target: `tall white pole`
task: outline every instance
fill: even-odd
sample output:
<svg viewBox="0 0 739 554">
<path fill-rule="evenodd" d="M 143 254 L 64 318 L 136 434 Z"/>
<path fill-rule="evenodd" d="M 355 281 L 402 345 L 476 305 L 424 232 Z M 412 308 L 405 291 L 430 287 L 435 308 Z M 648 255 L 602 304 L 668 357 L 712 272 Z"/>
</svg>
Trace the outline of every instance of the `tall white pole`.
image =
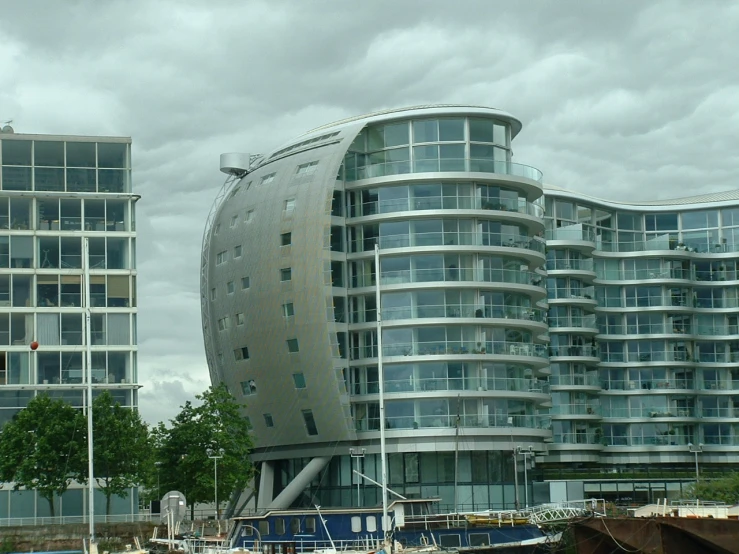
<svg viewBox="0 0 739 554">
<path fill-rule="evenodd" d="M 216 521 L 220 520 L 219 519 L 219 515 L 218 494 L 218 485 L 217 468 L 218 458 L 214 456 L 214 487 L 215 485 L 214 496 L 215 507 Z"/>
<path fill-rule="evenodd" d="M 90 297 L 89 250 L 89 240 L 86 236 L 83 240 L 83 274 L 85 337 L 85 359 L 84 363 L 86 376 L 87 390 L 87 428 L 88 450 L 88 511 L 90 543 L 95 543 L 94 500 L 94 477 L 93 468 L 94 464 L 93 449 L 93 410 L 91 352 L 91 330 Z"/>
<path fill-rule="evenodd" d="M 379 244 L 375 243 L 375 265 L 376 297 L 378 365 L 379 397 L 380 434 L 381 460 L 382 503 L 383 511 L 383 527 L 385 540 L 388 540 L 390 533 L 390 525 L 388 519 L 387 466 L 386 454 L 385 431 L 384 379 L 383 360 L 382 335 L 381 298 L 380 286 L 381 282 L 380 271 L 380 259 Z"/>
</svg>

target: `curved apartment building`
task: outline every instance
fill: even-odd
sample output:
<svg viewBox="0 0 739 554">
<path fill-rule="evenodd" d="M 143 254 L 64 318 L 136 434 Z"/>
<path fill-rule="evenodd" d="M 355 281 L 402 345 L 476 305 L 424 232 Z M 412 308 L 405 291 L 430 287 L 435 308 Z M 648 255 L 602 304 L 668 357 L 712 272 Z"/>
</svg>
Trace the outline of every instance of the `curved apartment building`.
<svg viewBox="0 0 739 554">
<path fill-rule="evenodd" d="M 546 480 L 548 469 L 598 472 L 658 463 L 691 468 L 694 460 L 718 465 L 735 461 L 734 391 L 739 389 L 739 351 L 733 221 L 739 226 L 739 197 L 708 197 L 662 204 L 623 205 L 544 186 L 540 170 L 513 162 L 512 141 L 522 128 L 519 120 L 497 109 L 454 105 L 391 110 L 322 126 L 263 156 L 223 155 L 221 168 L 230 175 L 217 198 L 206 225 L 201 278 L 204 335 L 211 376 L 242 398 L 256 437 L 255 461 L 261 463 L 258 508 L 298 505 L 367 505 L 379 502 L 379 488 L 356 472 L 379 481 L 380 424 L 385 424 L 390 488 L 406 496 L 440 497 L 446 508 L 474 509 L 512 507 L 550 494 L 527 480 Z M 378 342 L 383 348 L 385 422 L 379 420 Z M 579 483 L 579 495 L 610 496 L 604 489 Z M 379 277 L 373 260 L 376 243 L 380 249 Z M 382 317 L 382 337 L 377 336 L 378 308 Z M 379 278 L 381 305 L 377 306 L 376 287 Z"/>
</svg>

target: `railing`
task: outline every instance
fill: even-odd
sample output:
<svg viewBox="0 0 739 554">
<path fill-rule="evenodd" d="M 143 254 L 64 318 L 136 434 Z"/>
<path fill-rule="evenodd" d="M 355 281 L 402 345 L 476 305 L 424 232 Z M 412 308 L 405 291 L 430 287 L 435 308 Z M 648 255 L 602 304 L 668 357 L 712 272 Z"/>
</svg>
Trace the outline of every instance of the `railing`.
<svg viewBox="0 0 739 554">
<path fill-rule="evenodd" d="M 547 261 L 546 266 L 547 270 L 569 270 L 594 271 L 593 259 L 572 259 L 566 260 L 558 259 L 550 260 Z"/>
<path fill-rule="evenodd" d="M 589 315 L 587 316 L 578 316 L 548 317 L 547 322 L 550 328 L 561 328 L 563 327 L 578 328 L 598 329 L 595 316 L 593 315 Z"/>
<path fill-rule="evenodd" d="M 598 357 L 598 346 L 584 345 L 580 346 L 574 345 L 576 346 L 549 346 L 549 357 L 580 357 L 582 356 L 587 357 Z"/>
<path fill-rule="evenodd" d="M 671 235 L 648 241 L 606 241 L 598 240 L 598 249 L 607 252 L 633 252 L 663 250 L 669 250 L 688 253 L 711 254 L 727 252 L 734 252 L 739 250 L 739 243 L 733 244 L 722 243 L 720 244 L 713 244 L 706 242 L 696 242 L 688 241 L 684 243 L 678 241 L 677 235 Z"/>
<path fill-rule="evenodd" d="M 596 445 L 602 444 L 602 435 L 593 431 L 588 431 L 586 432 L 564 433 L 555 433 L 553 436 L 553 440 L 555 444 L 573 444 Z"/>
<path fill-rule="evenodd" d="M 545 231 L 545 237 L 547 240 L 578 241 L 595 242 L 596 238 L 595 232 L 591 229 L 587 228 L 577 228 L 573 229 L 568 227 L 563 227 L 555 229 L 549 229 Z"/>
<path fill-rule="evenodd" d="M 346 180 L 351 181 L 404 174 L 430 172 L 474 172 L 500 174 L 529 179 L 538 182 L 542 182 L 542 172 L 533 167 L 506 161 L 497 161 L 488 159 L 470 158 L 444 158 L 440 159 L 386 162 L 359 167 L 354 171 L 346 170 Z"/>
<path fill-rule="evenodd" d="M 471 428 L 512 428 L 549 429 L 549 418 L 535 415 L 516 415 L 498 414 L 487 416 L 460 416 L 459 423 L 460 427 Z M 457 414 L 442 413 L 444 414 L 398 416 L 386 417 L 385 428 L 390 429 L 454 428 L 457 426 Z M 364 418 L 356 420 L 357 431 L 379 431 L 380 418 Z"/>
<path fill-rule="evenodd" d="M 663 418 L 686 417 L 696 417 L 696 411 L 694 407 L 672 407 L 636 406 L 620 408 L 613 408 L 605 406 L 602 411 L 603 416 L 607 418 Z"/>
<path fill-rule="evenodd" d="M 650 380 L 646 381 L 634 380 L 611 380 L 601 382 L 601 388 L 605 390 L 644 390 L 661 389 L 684 390 L 691 390 L 695 387 L 693 379 L 665 379 L 663 380 Z"/>
<path fill-rule="evenodd" d="M 499 391 L 545 393 L 549 391 L 549 384 L 526 378 L 491 378 L 483 379 L 472 377 L 454 377 L 426 378 L 406 377 L 408 378 L 385 380 L 385 393 L 392 393 L 438 391 Z M 371 382 L 354 384 L 352 390 L 354 394 L 378 394 L 378 381 Z"/>
<path fill-rule="evenodd" d="M 739 410 L 735 410 L 729 407 L 723 407 L 713 408 L 703 407 L 700 411 L 700 417 L 707 418 L 735 418 L 739 416 Z"/>
<path fill-rule="evenodd" d="M 675 362 L 691 362 L 693 359 L 692 354 L 686 351 L 680 351 L 668 350 L 660 351 L 654 350 L 650 352 L 632 353 L 626 355 L 621 352 L 601 352 L 601 361 L 609 363 L 642 362 L 662 362 L 666 361 Z"/>
<path fill-rule="evenodd" d="M 499 283 L 509 283 L 539 286 L 543 286 L 543 275 L 531 271 L 506 269 L 489 269 L 465 266 L 463 267 L 450 266 L 426 269 L 413 269 L 381 272 L 381 285 L 421 282 L 433 282 L 440 281 L 449 282 L 472 281 Z M 369 274 L 358 275 L 353 286 L 358 287 L 375 285 L 374 281 Z"/>
<path fill-rule="evenodd" d="M 57 516 L 55 517 L 38 517 L 8 518 L 0 518 L 0 527 L 29 526 L 63 525 L 68 524 L 85 524 L 89 521 L 88 516 Z M 115 523 L 134 522 L 157 521 L 161 520 L 159 514 L 141 513 L 137 514 L 109 515 L 95 515 L 94 520 L 97 523 Z"/>
<path fill-rule="evenodd" d="M 543 254 L 545 250 L 545 243 L 532 237 L 521 235 L 513 235 L 505 233 L 494 233 L 458 231 L 452 232 L 439 231 L 435 232 L 411 233 L 379 236 L 379 242 L 380 248 L 385 249 L 434 246 L 477 246 L 518 248 L 532 251 Z M 378 239 L 375 237 L 353 241 L 351 252 L 358 252 L 374 250 L 374 246 Z"/>
<path fill-rule="evenodd" d="M 431 342 L 383 344 L 383 355 L 390 356 L 469 354 L 488 354 L 521 356 L 547 358 L 547 349 L 545 345 L 519 342 L 508 342 L 504 341 L 479 343 L 462 341 L 435 341 Z"/>
<path fill-rule="evenodd" d="M 548 299 L 562 299 L 585 300 L 592 301 L 594 296 L 594 287 L 588 287 L 584 287 L 580 289 L 575 289 L 574 291 L 570 288 L 554 288 L 548 289 Z"/>
<path fill-rule="evenodd" d="M 407 198 L 366 202 L 361 204 L 361 216 L 373 215 L 406 211 L 443 210 L 466 209 L 507 211 L 526 214 L 539 218 L 543 217 L 544 210 L 540 205 L 528 202 L 523 197 L 515 200 L 503 199 L 490 199 L 468 196 L 431 196 L 425 197 Z"/>
<path fill-rule="evenodd" d="M 596 387 L 600 386 L 599 380 L 597 374 L 587 374 L 583 375 L 553 375 L 549 376 L 549 384 L 552 386 L 585 386 Z"/>
<path fill-rule="evenodd" d="M 600 415 L 601 407 L 595 404 L 582 404 L 577 403 L 573 404 L 559 404 L 553 405 L 550 409 L 550 415 L 591 415 L 595 416 Z"/>
<path fill-rule="evenodd" d="M 546 311 L 539 308 L 533 308 L 516 306 L 496 305 L 456 304 L 454 305 L 428 305 L 393 307 L 386 307 L 382 309 L 383 320 L 392 320 L 416 318 L 486 318 L 513 319 L 543 322 L 546 317 Z"/>
</svg>

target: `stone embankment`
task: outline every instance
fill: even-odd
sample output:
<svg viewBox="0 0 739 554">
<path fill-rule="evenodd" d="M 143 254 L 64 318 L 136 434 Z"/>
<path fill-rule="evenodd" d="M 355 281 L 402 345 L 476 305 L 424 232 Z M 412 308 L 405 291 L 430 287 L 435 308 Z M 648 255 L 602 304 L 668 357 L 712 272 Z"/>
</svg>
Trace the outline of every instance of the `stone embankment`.
<svg viewBox="0 0 739 554">
<path fill-rule="evenodd" d="M 89 529 L 87 524 L 69 524 L 61 525 L 26 526 L 14 527 L 0 527 L 0 554 L 11 552 L 37 552 L 41 551 L 82 550 L 83 540 L 89 536 Z M 137 522 L 133 523 L 120 523 L 100 524 L 96 525 L 96 536 L 99 546 L 100 554 L 104 551 L 120 551 L 125 550 L 127 544 L 134 545 L 134 537 L 138 537 L 142 544 L 146 543 L 152 536 L 153 530 L 156 524 L 152 522 Z"/>
</svg>

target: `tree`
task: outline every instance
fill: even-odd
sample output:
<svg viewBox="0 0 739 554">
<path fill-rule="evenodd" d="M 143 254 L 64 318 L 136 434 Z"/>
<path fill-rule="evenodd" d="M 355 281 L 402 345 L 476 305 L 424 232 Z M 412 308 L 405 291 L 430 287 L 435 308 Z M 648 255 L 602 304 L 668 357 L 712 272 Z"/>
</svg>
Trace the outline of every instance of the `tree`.
<svg viewBox="0 0 739 554">
<path fill-rule="evenodd" d="M 253 445 L 248 420 L 240 414 L 241 407 L 224 384 L 209 389 L 195 398 L 201 403 L 195 406 L 188 400 L 167 429 L 161 422 L 153 434 L 157 449 L 157 459 L 160 464 L 162 489 L 167 490 L 178 490 L 184 494 L 191 507 L 191 517 L 194 516 L 194 503 L 214 501 L 215 491 L 214 461 L 208 457 L 208 450 L 223 450 L 223 457 L 218 460 L 218 489 L 221 500 L 227 498 L 236 490 L 243 489 L 253 476 L 253 469 L 249 456 Z"/>
<path fill-rule="evenodd" d="M 147 425 L 142 421 L 138 411 L 123 407 L 115 400 L 107 389 L 93 401 L 93 434 L 94 478 L 106 497 L 106 514 L 110 514 L 112 496 L 127 497 L 129 489 L 144 482 L 150 474 L 150 467 L 153 463 L 153 450 L 149 440 L 149 431 Z M 84 471 L 84 477 L 89 478 L 88 472 Z"/>
<path fill-rule="evenodd" d="M 7 423 L 0 434 L 0 479 L 6 482 L 14 482 L 14 489 L 35 489 L 49 504 L 51 517 L 55 516 L 54 496 L 64 494 L 72 480 L 82 480 L 86 465 L 85 434 L 86 426 L 85 419 L 81 411 L 60 400 L 53 400 L 46 395 L 39 395 L 34 398 Z"/>
<path fill-rule="evenodd" d="M 691 498 L 700 500 L 722 502 L 733 505 L 739 502 L 739 473 L 733 472 L 723 477 L 716 479 L 701 479 L 697 482 L 688 488 L 687 493 Z"/>
</svg>

